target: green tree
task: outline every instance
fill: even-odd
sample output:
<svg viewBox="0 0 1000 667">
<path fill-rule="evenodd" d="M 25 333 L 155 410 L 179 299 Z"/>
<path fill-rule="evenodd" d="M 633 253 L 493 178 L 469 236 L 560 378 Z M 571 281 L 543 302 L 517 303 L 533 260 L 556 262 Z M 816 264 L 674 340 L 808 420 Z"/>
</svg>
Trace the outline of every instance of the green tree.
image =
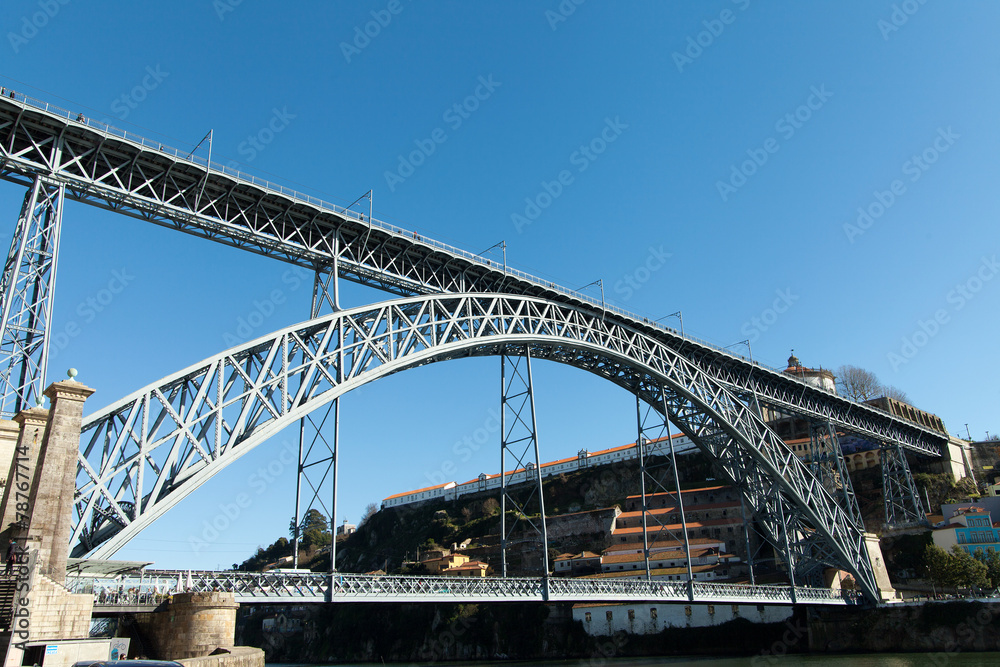
<svg viewBox="0 0 1000 667">
<path fill-rule="evenodd" d="M 990 588 L 1000 588 L 1000 553 L 991 548 L 985 552 L 977 551 L 975 555 L 976 559 L 983 563 L 987 569 L 987 577 Z"/>
<path fill-rule="evenodd" d="M 924 564 L 929 578 L 935 583 L 941 586 L 950 586 L 954 585 L 951 580 L 952 576 L 950 565 L 950 556 L 947 551 L 934 544 L 926 546 L 924 557 Z"/>
<path fill-rule="evenodd" d="M 977 588 L 983 588 L 989 586 L 987 565 L 956 544 L 952 548 L 953 567 L 955 571 L 957 586 Z"/>
<path fill-rule="evenodd" d="M 331 536 L 327 519 L 318 509 L 309 509 L 303 517 L 299 527 L 300 543 L 303 547 L 320 546 L 324 546 L 330 544 Z M 290 521 L 289 530 L 290 536 L 294 538 L 295 534 L 294 516 Z"/>
</svg>

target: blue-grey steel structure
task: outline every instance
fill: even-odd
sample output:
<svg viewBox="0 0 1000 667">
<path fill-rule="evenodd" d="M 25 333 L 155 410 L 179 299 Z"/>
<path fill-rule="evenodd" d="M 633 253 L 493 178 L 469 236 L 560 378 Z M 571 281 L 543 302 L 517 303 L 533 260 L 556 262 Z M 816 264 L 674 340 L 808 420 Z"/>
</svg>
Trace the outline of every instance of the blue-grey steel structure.
<svg viewBox="0 0 1000 667">
<path fill-rule="evenodd" d="M 830 424 L 834 428 L 923 456 L 940 456 L 947 436 L 853 402 L 610 305 L 481 257 L 264 181 L 17 94 L 0 96 L 0 178 L 25 185 L 52 203 L 28 215 L 27 229 L 57 229 L 62 200 L 70 198 L 308 268 L 323 276 L 345 278 L 410 299 L 321 317 L 219 355 L 132 395 L 87 420 L 78 469 L 78 498 L 73 537 L 75 553 L 107 556 L 164 511 L 278 428 L 332 401 L 359 384 L 414 365 L 466 355 L 521 353 L 576 365 L 622 385 L 670 419 L 701 448 L 742 491 L 744 500 L 774 545 L 785 551 L 790 575 L 813 580 L 822 566 L 839 566 L 851 571 L 870 600 L 878 594 L 856 513 L 845 510 L 760 419 L 759 405 Z M 20 308 L 33 312 L 29 344 L 7 344 L 27 328 L 10 317 L 5 291 L 2 352 L 7 368 L 1 413 L 8 415 L 29 403 L 43 382 L 56 253 L 51 251 L 33 264 L 8 260 L 2 284 L 30 284 Z"/>
</svg>

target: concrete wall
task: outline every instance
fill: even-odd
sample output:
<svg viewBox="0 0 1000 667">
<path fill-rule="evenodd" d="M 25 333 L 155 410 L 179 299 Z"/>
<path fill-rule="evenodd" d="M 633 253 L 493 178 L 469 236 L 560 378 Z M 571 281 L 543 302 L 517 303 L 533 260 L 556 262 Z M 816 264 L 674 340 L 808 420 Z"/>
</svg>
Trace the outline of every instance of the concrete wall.
<svg viewBox="0 0 1000 667">
<path fill-rule="evenodd" d="M 579 604 L 573 606 L 573 619 L 580 621 L 588 635 L 604 636 L 620 632 L 635 634 L 656 634 L 668 627 L 704 627 L 722 624 L 740 617 L 755 623 L 771 623 L 783 621 L 791 617 L 794 609 L 791 605 L 730 605 L 637 603 L 633 604 L 599 604 L 591 605 Z M 586 620 L 589 612 L 590 620 Z"/>
</svg>

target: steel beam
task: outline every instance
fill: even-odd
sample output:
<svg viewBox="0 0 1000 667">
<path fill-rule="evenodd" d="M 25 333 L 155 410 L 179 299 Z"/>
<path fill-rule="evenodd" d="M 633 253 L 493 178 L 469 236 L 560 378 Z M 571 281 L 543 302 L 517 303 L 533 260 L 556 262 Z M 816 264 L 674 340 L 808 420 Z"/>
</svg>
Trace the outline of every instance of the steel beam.
<svg viewBox="0 0 1000 667">
<path fill-rule="evenodd" d="M 469 356 L 499 356 L 528 348 L 531 357 L 572 365 L 616 383 L 655 407 L 663 405 L 667 415 L 741 492 L 773 544 L 781 544 L 782 534 L 793 527 L 798 568 L 834 567 L 849 570 L 869 597 L 877 601 L 878 592 L 861 531 L 803 464 L 766 425 L 752 406 L 660 341 L 585 310 L 550 301 L 515 296 L 470 294 L 410 298 L 348 310 L 278 331 L 271 338 L 246 343 L 164 379 L 85 419 L 78 473 L 77 508 L 73 537 L 76 555 L 109 556 L 152 521 L 231 462 L 278 431 L 352 389 L 386 375 L 433 362 Z M 785 520 L 779 520 L 779 504 L 788 508 Z M 146 488 L 135 488 L 136 479 L 146 479 Z M 136 474 L 137 468 L 149 466 L 144 477 Z"/>
<path fill-rule="evenodd" d="M 26 194 L 0 281 L 0 328 L 0 418 L 9 418 L 36 403 L 41 403 L 48 363 L 50 334 L 64 194 L 64 187 L 38 175 Z"/>
<path fill-rule="evenodd" d="M 673 349 L 737 393 L 756 394 L 761 404 L 802 417 L 832 421 L 836 428 L 879 441 L 897 442 L 916 454 L 938 457 L 948 436 L 808 385 L 798 379 L 679 333 L 621 309 L 515 269 L 502 262 L 479 256 L 244 174 L 137 136 L 87 120 L 76 121 L 78 115 L 20 95 L 0 99 L 0 178 L 28 185 L 40 174 L 66 185 L 66 197 L 309 268 L 336 260 L 339 276 L 401 295 L 437 293 L 507 293 L 539 297 L 599 312 L 607 321 L 639 330 Z"/>
<path fill-rule="evenodd" d="M 500 460 L 501 490 L 501 575 L 508 577 L 508 546 L 519 527 L 535 534 L 540 541 L 542 576 L 547 580 L 549 575 L 548 542 L 541 472 L 531 366 L 531 350 L 529 344 L 505 347 L 501 355 L 501 456 Z M 514 520 L 508 523 L 507 510 L 513 510 Z M 526 536 L 518 542 L 523 545 L 529 544 L 530 540 Z M 522 547 L 522 573 L 524 568 Z"/>
<path fill-rule="evenodd" d="M 883 487 L 883 495 L 886 526 L 895 528 L 927 523 L 926 516 L 903 450 L 897 445 L 879 449 Z"/>
</svg>

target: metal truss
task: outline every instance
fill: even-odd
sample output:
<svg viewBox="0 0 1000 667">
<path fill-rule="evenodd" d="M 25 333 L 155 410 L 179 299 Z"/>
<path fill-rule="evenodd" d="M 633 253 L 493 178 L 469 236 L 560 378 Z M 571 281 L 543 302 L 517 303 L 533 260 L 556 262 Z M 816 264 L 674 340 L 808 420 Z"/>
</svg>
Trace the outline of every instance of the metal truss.
<svg viewBox="0 0 1000 667">
<path fill-rule="evenodd" d="M 886 526 L 891 527 L 911 526 L 928 522 L 903 450 L 898 446 L 890 446 L 879 451 L 883 486 L 883 495 Z"/>
<path fill-rule="evenodd" d="M 569 602 L 601 601 L 682 603 L 691 602 L 717 603 L 846 605 L 860 603 L 860 596 L 850 591 L 832 591 L 828 588 L 761 586 L 699 582 L 688 583 L 627 578 L 586 579 L 582 578 L 480 578 L 390 575 L 205 572 L 150 570 L 142 574 L 106 579 L 83 577 L 71 579 L 66 583 L 71 592 L 94 594 L 95 609 L 106 611 L 134 611 L 137 606 L 152 607 L 168 593 L 187 590 L 198 592 L 218 591 L 233 592 L 240 603 L 405 602 L 519 602 L 547 600 Z M 123 599 L 115 595 L 100 595 L 101 590 L 116 590 L 120 588 L 138 590 L 134 599 Z M 693 601 L 689 596 L 689 588 L 694 594 Z"/>
<path fill-rule="evenodd" d="M 336 260 L 340 277 L 402 295 L 434 293 L 505 293 L 533 296 L 592 309 L 610 322 L 636 329 L 670 347 L 737 393 L 756 394 L 762 404 L 796 415 L 831 421 L 837 428 L 879 441 L 899 443 L 912 452 L 939 458 L 948 436 L 811 386 L 802 381 L 687 336 L 603 302 L 488 259 L 239 172 L 133 134 L 86 119 L 78 115 L 18 94 L 0 99 L 0 178 L 28 185 L 41 173 L 66 186 L 66 197 L 205 238 L 310 268 Z"/>
<path fill-rule="evenodd" d="M 64 193 L 64 187 L 37 175 L 25 198 L 0 280 L 0 328 L 0 418 L 8 418 L 42 400 L 42 392 L 47 370 L 49 332 L 52 314 Z"/>
<path fill-rule="evenodd" d="M 501 351 L 501 456 L 500 460 L 501 482 L 501 571 L 503 578 L 508 576 L 508 549 L 519 528 L 527 534 L 516 541 L 521 545 L 522 562 L 521 569 L 526 569 L 523 560 L 525 548 L 533 544 L 540 553 L 542 577 L 548 577 L 549 572 L 547 532 L 543 494 L 531 367 L 531 349 L 529 343 L 505 346 Z M 515 484 L 512 479 L 522 469 L 530 480 L 529 484 Z M 513 521 L 508 522 L 507 509 L 513 510 Z"/>
<path fill-rule="evenodd" d="M 331 533 L 330 554 L 330 571 L 336 571 L 337 505 L 337 459 L 339 440 L 340 414 L 340 398 L 338 397 L 325 407 L 319 416 L 318 423 L 310 412 L 300 420 L 297 476 L 296 482 L 293 545 L 293 566 L 299 568 L 299 550 L 301 535 L 302 517 L 318 504 L 328 521 Z M 316 269 L 310 309 L 310 320 L 323 314 L 339 311 L 339 282 L 335 262 L 330 266 Z M 309 497 L 303 513 L 301 504 L 303 484 L 307 487 Z M 333 414 L 331 439 L 324 434 L 324 428 Z M 325 504 L 324 497 L 328 480 L 330 488 L 330 505 Z"/>
<path fill-rule="evenodd" d="M 820 483 L 751 408 L 725 386 L 667 346 L 637 330 L 608 321 L 599 314 L 550 301 L 506 295 L 443 295 L 411 298 L 343 311 L 300 324 L 229 350 L 168 377 L 84 419 L 72 537 L 75 556 L 108 557 L 160 515 L 229 464 L 294 421 L 356 387 L 389 374 L 428 363 L 461 357 L 497 355 L 528 343 L 532 357 L 576 366 L 620 385 L 653 406 L 666 406 L 670 418 L 742 493 L 776 545 L 784 533 L 796 536 L 795 564 L 828 565 L 848 570 L 871 601 L 878 601 L 878 591 L 862 534 Z"/>
<path fill-rule="evenodd" d="M 689 583 L 694 581 L 692 569 L 690 543 L 673 442 L 671 437 L 669 420 L 665 417 L 666 407 L 658 411 L 647 405 L 637 396 L 636 400 L 638 433 L 637 446 L 640 468 L 640 485 L 644 559 L 646 578 L 651 580 L 649 526 L 650 519 L 656 525 L 653 547 L 657 541 L 683 542 Z M 671 516 L 664 502 L 664 511 L 659 513 L 652 512 L 648 502 L 647 492 L 669 494 L 668 486 L 673 489 L 673 497 L 679 510 L 681 533 L 680 537 L 669 527 L 675 523 L 667 518 Z"/>
<path fill-rule="evenodd" d="M 859 528 L 864 529 L 864 524 L 837 434 L 829 422 L 811 422 L 810 427 L 810 449 L 809 466 L 831 495 L 838 499 L 841 506 Z"/>
</svg>

